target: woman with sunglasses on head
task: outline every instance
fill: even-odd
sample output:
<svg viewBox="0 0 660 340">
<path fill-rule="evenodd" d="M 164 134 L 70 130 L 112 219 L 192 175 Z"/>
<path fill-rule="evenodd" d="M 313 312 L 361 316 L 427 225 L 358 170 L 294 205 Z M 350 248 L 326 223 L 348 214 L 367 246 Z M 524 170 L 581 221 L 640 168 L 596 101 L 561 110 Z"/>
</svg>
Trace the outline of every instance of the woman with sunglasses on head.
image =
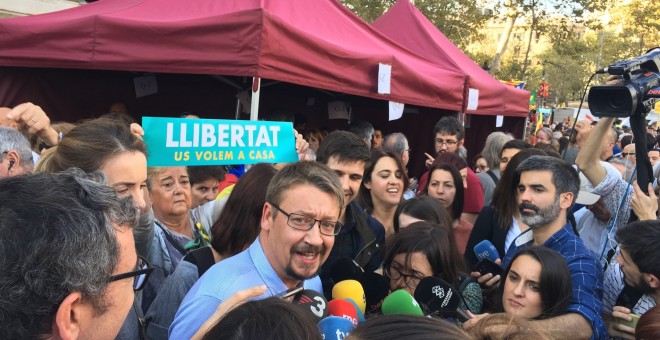
<svg viewBox="0 0 660 340">
<path fill-rule="evenodd" d="M 383 266 L 386 276 L 390 278 L 390 287 L 392 291 L 400 289 L 404 289 L 413 295 L 421 279 L 431 276 L 443 279 L 462 295 L 461 308 L 477 313 L 482 310 L 482 292 L 478 283 L 470 278 L 463 266 L 463 260 L 457 249 L 452 232 L 448 227 L 421 221 L 413 223 L 402 229 L 387 242 Z"/>
</svg>

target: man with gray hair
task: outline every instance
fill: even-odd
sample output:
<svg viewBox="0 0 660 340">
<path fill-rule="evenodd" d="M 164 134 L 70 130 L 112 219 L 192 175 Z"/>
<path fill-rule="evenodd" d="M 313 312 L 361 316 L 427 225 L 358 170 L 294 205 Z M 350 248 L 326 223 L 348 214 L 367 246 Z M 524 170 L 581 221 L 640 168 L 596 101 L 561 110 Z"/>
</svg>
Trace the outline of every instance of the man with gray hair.
<svg viewBox="0 0 660 340">
<path fill-rule="evenodd" d="M 32 152 L 28 140 L 17 130 L 12 128 L 0 126 L 0 178 L 12 177 L 32 172 L 34 167 Z"/>
<path fill-rule="evenodd" d="M 261 230 L 258 237 L 245 251 L 215 264 L 192 287 L 181 304 L 169 331 L 169 339 L 190 339 L 210 316 L 214 313 L 220 304 L 236 292 L 258 285 L 266 285 L 266 290 L 258 298 L 265 298 L 277 295 L 295 287 L 302 287 L 322 293 L 322 285 L 317 273 L 328 257 L 334 244 L 335 238 L 342 226 L 338 220 L 344 204 L 344 193 L 338 177 L 331 169 L 321 163 L 304 161 L 287 165 L 274 176 L 268 187 L 260 224 Z"/>
<path fill-rule="evenodd" d="M 0 339 L 33 339 L 47 337 L 66 339 L 114 339 L 133 304 L 134 294 L 147 279 L 150 269 L 136 254 L 132 232 L 138 221 L 138 212 L 130 198 L 118 199 L 113 189 L 101 183 L 104 179 L 101 173 L 92 174 L 93 178 L 78 170 L 69 170 L 61 173 L 20 176 L 0 180 L 0 232 L 2 239 L 0 250 L 0 294 Z"/>
<path fill-rule="evenodd" d="M 362 139 L 366 143 L 369 148 L 371 148 L 371 143 L 375 131 L 373 125 L 366 121 L 357 120 L 350 123 L 347 129 L 347 131 L 352 133 L 356 135 Z"/>
</svg>

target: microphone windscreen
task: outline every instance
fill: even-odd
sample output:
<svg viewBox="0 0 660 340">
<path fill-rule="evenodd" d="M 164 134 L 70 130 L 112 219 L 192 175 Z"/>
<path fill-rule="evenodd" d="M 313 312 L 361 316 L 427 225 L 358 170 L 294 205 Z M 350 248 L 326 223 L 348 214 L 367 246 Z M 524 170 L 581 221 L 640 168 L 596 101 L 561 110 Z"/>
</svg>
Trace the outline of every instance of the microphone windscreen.
<svg viewBox="0 0 660 340">
<path fill-rule="evenodd" d="M 401 289 L 393 292 L 387 297 L 385 299 L 382 304 L 382 311 L 384 315 L 399 314 L 420 315 L 424 315 L 419 305 L 415 299 L 406 291 Z"/>
<path fill-rule="evenodd" d="M 329 274 L 333 282 L 337 283 L 346 280 L 359 280 L 363 273 L 363 269 L 353 260 L 347 257 L 343 257 L 335 261 L 330 268 Z"/>
<path fill-rule="evenodd" d="M 332 299 L 328 304 L 328 314 L 331 316 L 336 316 L 344 318 L 352 322 L 356 327 L 358 323 L 358 317 L 356 307 L 350 302 L 343 299 Z"/>
<path fill-rule="evenodd" d="M 334 316 L 328 316 L 318 322 L 317 326 L 321 334 L 323 339 L 343 339 L 355 328 L 352 322 L 346 319 L 340 317 Z"/>
<path fill-rule="evenodd" d="M 366 304 L 365 295 L 364 290 L 362 286 L 358 281 L 354 280 L 345 280 L 340 282 L 336 283 L 332 290 L 332 298 L 335 299 L 340 298 L 344 299 L 348 298 L 352 300 L 357 303 L 360 310 L 363 314 L 365 312 Z"/>
<path fill-rule="evenodd" d="M 343 299 L 351 303 L 354 307 L 356 311 L 358 318 L 358 324 L 365 322 L 366 319 L 365 319 L 364 315 L 360 310 L 358 305 L 352 299 L 346 298 L 348 299 Z"/>
<path fill-rule="evenodd" d="M 494 263 L 500 256 L 497 250 L 493 244 L 488 240 L 483 240 L 474 247 L 474 252 L 476 256 L 479 260 L 487 259 Z"/>
<path fill-rule="evenodd" d="M 425 306 L 428 314 L 433 314 L 439 312 L 445 312 L 455 314 L 461 300 L 460 294 L 453 289 L 449 283 L 437 277 L 426 277 L 420 281 L 414 293 L 415 299 Z"/>
<path fill-rule="evenodd" d="M 307 312 L 312 314 L 317 321 L 327 316 L 328 314 L 328 303 L 323 295 L 313 290 L 305 289 L 296 295 L 293 300 L 292 303 L 301 307 Z"/>
<path fill-rule="evenodd" d="M 390 292 L 390 280 L 382 275 L 372 272 L 365 272 L 359 281 L 362 285 L 365 292 L 366 304 L 366 313 L 372 312 L 380 308 L 384 299 L 387 297 Z"/>
</svg>

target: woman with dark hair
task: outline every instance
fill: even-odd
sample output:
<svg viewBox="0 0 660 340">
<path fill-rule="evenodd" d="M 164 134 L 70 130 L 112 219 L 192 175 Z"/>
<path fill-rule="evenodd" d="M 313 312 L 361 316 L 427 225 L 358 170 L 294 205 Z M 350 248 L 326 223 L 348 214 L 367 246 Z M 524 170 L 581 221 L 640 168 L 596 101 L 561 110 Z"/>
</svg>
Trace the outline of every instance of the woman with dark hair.
<svg viewBox="0 0 660 340">
<path fill-rule="evenodd" d="M 433 165 L 429 171 L 429 181 L 424 191 L 425 194 L 439 201 L 450 217 L 452 221 L 452 228 L 460 254 L 465 253 L 467 241 L 473 226 L 468 222 L 461 218 L 464 200 L 464 190 L 463 181 L 459 172 L 455 166 L 449 164 Z"/>
<path fill-rule="evenodd" d="M 407 188 L 409 182 L 406 172 L 399 155 L 392 151 L 371 150 L 371 165 L 366 169 L 360 186 L 358 200 L 359 204 L 370 214 L 384 226 L 386 238 L 394 233 L 394 217 L 398 204 L 401 202 L 403 194 Z"/>
<path fill-rule="evenodd" d="M 478 260 L 473 250 L 476 245 L 484 240 L 489 240 L 496 248 L 500 257 L 502 259 L 511 243 L 519 234 L 528 229 L 528 226 L 522 223 L 518 209 L 516 190 L 513 189 L 517 184 L 519 180 L 515 170 L 519 164 L 526 159 L 534 155 L 546 155 L 546 153 L 537 149 L 523 149 L 518 152 L 508 161 L 508 165 L 502 173 L 493 193 L 491 205 L 484 207 L 479 215 L 469 236 L 467 243 L 466 250 L 464 254 L 467 264 L 471 267 L 476 264 Z"/>
<path fill-rule="evenodd" d="M 265 200 L 268 184 L 277 171 L 271 164 L 260 163 L 254 166 L 241 177 L 228 198 L 219 217 L 211 228 L 211 247 L 204 247 L 193 251 L 184 257 L 172 274 L 164 281 L 155 299 L 149 308 L 145 316 L 147 324 L 147 337 L 155 339 L 167 338 L 169 328 L 180 304 L 187 293 L 202 274 L 214 264 L 241 252 L 255 240 L 260 230 L 260 221 Z"/>
<path fill-rule="evenodd" d="M 299 339 L 304 340 L 321 340 L 322 337 L 316 325 L 314 317 L 309 313 L 287 301 L 274 297 L 264 299 L 249 301 L 235 307 L 225 314 L 201 339 L 206 340 L 224 339 L 241 340 L 264 339 L 279 340 Z"/>
<path fill-rule="evenodd" d="M 645 340 L 660 339 L 660 306 L 655 306 L 642 315 L 637 323 L 635 330 L 635 339 L 640 340 Z"/>
<path fill-rule="evenodd" d="M 374 317 L 359 325 L 344 340 L 377 340 L 390 339 L 407 340 L 430 339 L 457 340 L 467 340 L 472 338 L 457 326 L 439 319 L 413 315 L 397 314 Z"/>
<path fill-rule="evenodd" d="M 541 246 L 531 246 L 516 254 L 509 265 L 505 270 L 503 275 L 504 281 L 499 285 L 496 306 L 496 310 L 516 317 L 539 320 L 553 317 L 565 314 L 572 298 L 572 286 L 571 275 L 565 260 L 559 253 L 549 248 Z M 482 314 L 474 317 L 469 323 L 473 324 L 488 314 Z"/>
<path fill-rule="evenodd" d="M 453 234 L 446 226 L 439 225 L 423 221 L 413 223 L 407 227 L 402 229 L 387 242 L 385 255 L 383 263 L 384 272 L 390 279 L 390 290 L 404 289 L 413 295 L 421 279 L 431 276 L 441 278 L 453 286 L 463 297 L 460 307 L 478 313 L 482 308 L 482 292 L 478 283 L 470 278 L 464 268 L 462 259 L 457 249 Z"/>
<path fill-rule="evenodd" d="M 451 224 L 451 219 L 442 205 L 440 205 L 439 201 L 428 196 L 419 196 L 400 203 L 395 213 L 394 220 L 394 229 L 395 233 L 413 223 L 421 221 L 425 221 L 449 227 Z"/>
</svg>

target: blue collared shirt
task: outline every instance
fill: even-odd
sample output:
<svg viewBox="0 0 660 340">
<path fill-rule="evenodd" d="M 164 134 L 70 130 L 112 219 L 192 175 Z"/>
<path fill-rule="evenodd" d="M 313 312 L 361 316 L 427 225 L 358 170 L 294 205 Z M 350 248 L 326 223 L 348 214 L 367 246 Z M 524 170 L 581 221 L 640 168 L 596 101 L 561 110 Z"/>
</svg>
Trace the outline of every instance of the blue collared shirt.
<svg viewBox="0 0 660 340">
<path fill-rule="evenodd" d="M 572 297 L 567 312 L 577 313 L 583 316 L 592 326 L 592 339 L 602 339 L 607 337 L 605 324 L 601 316 L 602 308 L 601 300 L 603 293 L 603 277 L 602 268 L 580 238 L 573 233 L 572 224 L 568 224 L 549 238 L 543 245 L 558 252 L 565 259 L 571 274 L 572 284 Z M 512 258 L 521 250 L 531 245 L 533 241 L 531 228 L 518 237 L 509 248 L 503 262 L 504 267 L 508 266 Z"/>
<path fill-rule="evenodd" d="M 262 299 L 282 293 L 288 289 L 277 274 L 268 261 L 258 238 L 245 251 L 215 264 L 199 279 L 187 294 L 177 312 L 169 331 L 169 339 L 190 339 L 207 319 L 215 312 L 219 304 L 238 291 L 264 284 L 268 287 L 267 291 L 255 299 Z M 304 288 L 315 290 L 322 294 L 321 280 L 317 276 L 311 279 L 303 281 Z"/>
</svg>

